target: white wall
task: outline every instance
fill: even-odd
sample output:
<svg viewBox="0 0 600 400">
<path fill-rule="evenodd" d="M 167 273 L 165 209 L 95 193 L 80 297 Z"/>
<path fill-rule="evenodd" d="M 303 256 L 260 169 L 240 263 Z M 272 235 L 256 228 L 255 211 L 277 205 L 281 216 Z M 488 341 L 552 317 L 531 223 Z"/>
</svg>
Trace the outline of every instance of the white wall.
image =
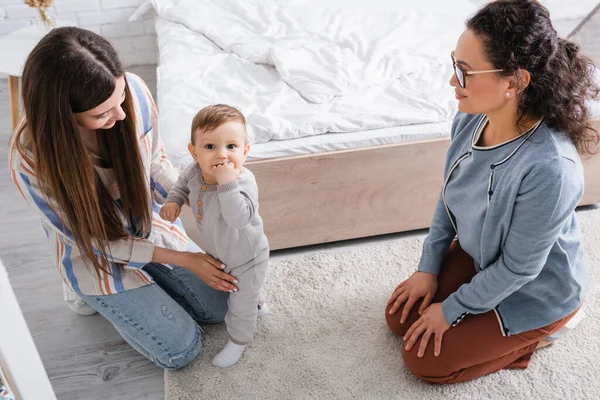
<svg viewBox="0 0 600 400">
<path fill-rule="evenodd" d="M 73 21 L 79 26 L 93 31 L 102 35 L 112 42 L 128 66 L 135 65 L 155 64 L 157 60 L 157 50 L 155 30 L 151 12 L 147 13 L 143 21 L 129 23 L 128 19 L 144 0 L 54 0 L 48 13 L 57 19 Z M 0 0 L 0 36 L 20 28 L 31 24 L 40 19 L 37 9 L 26 6 L 22 0 Z"/>
</svg>

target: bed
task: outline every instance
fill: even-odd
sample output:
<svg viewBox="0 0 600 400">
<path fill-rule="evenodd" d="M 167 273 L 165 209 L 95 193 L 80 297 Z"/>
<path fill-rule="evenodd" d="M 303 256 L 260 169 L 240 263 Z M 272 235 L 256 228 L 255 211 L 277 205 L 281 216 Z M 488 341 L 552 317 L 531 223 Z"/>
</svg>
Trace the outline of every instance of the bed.
<svg viewBox="0 0 600 400">
<path fill-rule="evenodd" d="M 464 26 L 464 20 L 484 2 L 479 0 L 432 1 L 417 3 L 406 0 L 244 0 L 155 0 L 151 2 L 158 15 L 156 25 L 159 50 L 157 93 L 163 137 L 169 158 L 180 168 L 191 162 L 187 149 L 190 122 L 195 112 L 207 104 L 224 103 L 238 107 L 247 116 L 252 146 L 247 166 L 258 178 L 261 213 L 272 250 L 427 228 L 441 187 L 445 154 L 448 147 L 451 122 L 456 110 L 453 89 L 447 84 L 452 72 L 449 54 Z M 560 33 L 566 36 L 594 6 L 596 2 L 555 0 L 547 2 Z M 600 173 L 600 156 L 586 160 L 586 190 L 582 205 L 600 201 L 600 186 L 595 184 Z M 191 213 L 185 212 L 184 223 L 193 239 L 195 234 Z M 596 126 L 600 129 L 600 105 L 590 103 Z"/>
</svg>

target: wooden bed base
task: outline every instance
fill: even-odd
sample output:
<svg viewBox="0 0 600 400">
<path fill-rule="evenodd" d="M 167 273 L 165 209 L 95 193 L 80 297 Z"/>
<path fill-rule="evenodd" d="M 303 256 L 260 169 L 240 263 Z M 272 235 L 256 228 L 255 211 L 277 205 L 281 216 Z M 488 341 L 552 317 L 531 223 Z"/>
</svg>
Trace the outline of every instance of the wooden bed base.
<svg viewBox="0 0 600 400">
<path fill-rule="evenodd" d="M 259 186 L 260 210 L 272 250 L 427 228 L 429 226 L 442 183 L 445 155 L 450 142 L 449 138 L 438 139 L 274 159 L 247 163 L 247 167 L 255 174 Z M 580 206 L 600 202 L 600 185 L 596 184 L 600 178 L 600 154 L 584 161 L 586 189 Z M 190 210 L 186 207 L 188 215 L 183 217 L 187 230 L 193 239 L 196 233 L 195 226 L 188 226 L 191 220 Z M 600 119 L 594 124 L 600 132 Z"/>
</svg>

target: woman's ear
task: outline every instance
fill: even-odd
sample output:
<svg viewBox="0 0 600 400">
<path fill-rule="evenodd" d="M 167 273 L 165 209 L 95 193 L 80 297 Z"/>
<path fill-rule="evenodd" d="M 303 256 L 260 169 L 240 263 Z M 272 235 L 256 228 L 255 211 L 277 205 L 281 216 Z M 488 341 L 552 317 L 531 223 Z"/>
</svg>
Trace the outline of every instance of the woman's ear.
<svg viewBox="0 0 600 400">
<path fill-rule="evenodd" d="M 190 153 L 192 157 L 196 163 L 198 162 L 198 158 L 195 146 L 190 142 L 189 144 L 188 142 L 188 150 Z"/>
<path fill-rule="evenodd" d="M 517 94 L 522 93 L 529 85 L 531 81 L 531 75 L 528 70 L 524 69 L 518 69 L 515 73 L 509 84 L 508 90 L 513 91 Z"/>
</svg>

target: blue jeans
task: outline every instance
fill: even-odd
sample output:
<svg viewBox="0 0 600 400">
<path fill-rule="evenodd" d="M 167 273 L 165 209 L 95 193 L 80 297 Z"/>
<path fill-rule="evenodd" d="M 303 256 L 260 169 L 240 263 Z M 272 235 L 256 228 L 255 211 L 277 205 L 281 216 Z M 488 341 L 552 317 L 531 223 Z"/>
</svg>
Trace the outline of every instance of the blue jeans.
<svg viewBox="0 0 600 400">
<path fill-rule="evenodd" d="M 142 268 L 156 280 L 154 284 L 112 295 L 98 296 L 81 296 L 89 305 L 110 321 L 125 340 L 134 348 L 152 361 L 158 366 L 167 369 L 179 369 L 190 363 L 201 351 L 201 331 L 198 323 L 221 323 L 227 312 L 227 300 L 230 293 L 214 290 L 185 268 L 175 266 L 173 270 L 161 264 L 151 263 Z"/>
</svg>

